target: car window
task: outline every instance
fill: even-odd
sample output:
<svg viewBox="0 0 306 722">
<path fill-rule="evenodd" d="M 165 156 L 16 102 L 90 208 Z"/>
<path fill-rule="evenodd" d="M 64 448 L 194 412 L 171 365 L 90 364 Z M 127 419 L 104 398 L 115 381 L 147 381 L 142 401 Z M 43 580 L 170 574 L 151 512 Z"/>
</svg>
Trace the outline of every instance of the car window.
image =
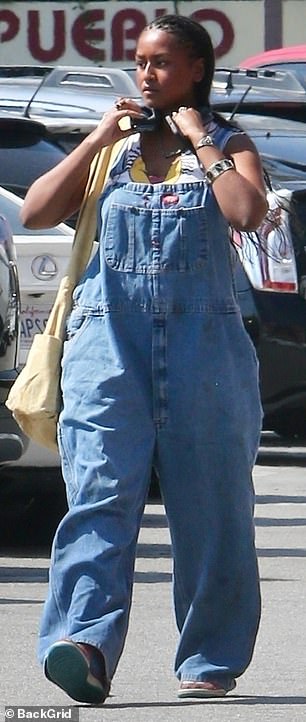
<svg viewBox="0 0 306 722">
<path fill-rule="evenodd" d="M 66 154 L 64 150 L 49 141 L 34 134 L 28 135 L 16 132 L 9 132 L 7 128 L 4 129 L 0 128 L 0 185 L 24 198 L 27 189 L 35 179 L 51 168 L 64 158 Z"/>
<path fill-rule="evenodd" d="M 51 235 L 49 236 L 58 235 L 62 235 L 66 237 L 66 233 L 62 230 L 58 228 L 51 228 L 35 230 L 26 228 L 23 226 L 19 217 L 20 206 L 15 203 L 11 200 L 0 194 L 0 211 L 3 216 L 5 216 L 9 223 L 13 233 L 13 235 Z"/>
</svg>

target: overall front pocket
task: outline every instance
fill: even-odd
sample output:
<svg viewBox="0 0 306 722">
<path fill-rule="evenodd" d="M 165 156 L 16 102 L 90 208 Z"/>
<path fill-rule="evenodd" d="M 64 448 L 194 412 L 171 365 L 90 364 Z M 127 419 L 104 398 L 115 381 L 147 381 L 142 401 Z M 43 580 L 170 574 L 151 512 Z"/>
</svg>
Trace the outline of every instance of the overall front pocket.
<svg viewBox="0 0 306 722">
<path fill-rule="evenodd" d="M 104 252 L 106 262 L 112 269 L 125 272 L 148 273 L 173 271 L 178 272 L 192 271 L 202 267 L 207 259 L 208 249 L 206 215 L 202 206 L 187 208 L 183 207 L 154 209 L 134 207 L 113 202 L 109 211 L 104 241 Z"/>
</svg>

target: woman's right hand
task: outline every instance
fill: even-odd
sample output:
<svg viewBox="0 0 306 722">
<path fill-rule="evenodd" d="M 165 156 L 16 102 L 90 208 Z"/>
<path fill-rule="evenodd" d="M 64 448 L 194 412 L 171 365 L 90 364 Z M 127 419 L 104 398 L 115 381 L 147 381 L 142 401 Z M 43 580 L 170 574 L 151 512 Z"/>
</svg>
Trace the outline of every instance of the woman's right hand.
<svg viewBox="0 0 306 722">
<path fill-rule="evenodd" d="M 130 119 L 139 119 L 143 118 L 140 105 L 135 101 L 129 98 L 119 98 L 115 105 L 105 112 L 101 120 L 96 129 L 92 132 L 91 137 L 93 140 L 97 139 L 98 147 L 107 146 L 122 138 L 127 137 L 135 132 L 131 127 Z"/>
<path fill-rule="evenodd" d="M 21 212 L 21 218 L 24 225 L 33 229 L 53 226 L 73 215 L 79 208 L 82 200 L 88 176 L 90 164 L 97 152 L 102 148 L 110 145 L 119 139 L 129 136 L 134 132 L 128 118 L 142 118 L 140 106 L 133 100 L 123 98 L 118 100 L 116 105 L 106 112 L 98 125 L 66 158 L 35 181 L 27 192 Z M 125 124 L 125 128 L 119 125 L 119 123 Z"/>
</svg>

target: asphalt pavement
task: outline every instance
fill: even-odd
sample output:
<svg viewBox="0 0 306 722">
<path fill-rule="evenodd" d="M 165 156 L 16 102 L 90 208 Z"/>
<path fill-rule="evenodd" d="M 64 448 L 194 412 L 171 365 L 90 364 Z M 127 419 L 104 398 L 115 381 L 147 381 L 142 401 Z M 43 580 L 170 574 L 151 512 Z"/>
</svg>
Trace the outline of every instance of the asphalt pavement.
<svg viewBox="0 0 306 722">
<path fill-rule="evenodd" d="M 255 468 L 254 479 L 256 494 L 256 541 L 259 561 L 263 602 L 262 619 L 252 664 L 238 683 L 236 690 L 222 700 L 179 700 L 176 695 L 178 684 L 172 670 L 177 637 L 173 616 L 171 586 L 171 550 L 165 515 L 159 500 L 151 501 L 146 508 L 139 540 L 130 626 L 126 646 L 113 682 L 111 695 L 102 707 L 92 708 L 74 703 L 59 689 L 45 680 L 36 660 L 36 638 L 40 614 L 47 587 L 49 548 L 0 549 L 0 609 L 1 621 L 0 694 L 0 718 L 4 716 L 4 707 L 36 707 L 20 713 L 19 719 L 42 719 L 32 714 L 47 706 L 62 714 L 61 719 L 76 719 L 73 715 L 78 713 L 80 722 L 183 722 L 260 722 L 301 722 L 306 720 L 306 473 L 305 447 L 296 452 L 296 463 L 286 463 L 293 453 L 282 458 L 282 451 L 273 449 L 268 436 Z M 13 711 L 8 718 L 17 720 L 17 709 Z"/>
</svg>

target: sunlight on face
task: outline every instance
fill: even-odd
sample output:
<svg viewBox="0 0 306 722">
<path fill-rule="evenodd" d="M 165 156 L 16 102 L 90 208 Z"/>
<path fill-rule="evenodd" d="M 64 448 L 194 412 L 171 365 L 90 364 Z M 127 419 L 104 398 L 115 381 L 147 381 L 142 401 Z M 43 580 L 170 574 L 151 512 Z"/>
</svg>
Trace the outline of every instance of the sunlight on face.
<svg viewBox="0 0 306 722">
<path fill-rule="evenodd" d="M 177 38 L 171 33 L 157 29 L 149 29 L 143 31 L 139 38 L 136 51 L 137 82 L 146 105 L 161 109 L 174 109 L 181 105 L 195 105 L 194 85 L 203 77 L 204 67 L 203 59 L 192 57 L 190 49 L 179 44 Z"/>
</svg>

